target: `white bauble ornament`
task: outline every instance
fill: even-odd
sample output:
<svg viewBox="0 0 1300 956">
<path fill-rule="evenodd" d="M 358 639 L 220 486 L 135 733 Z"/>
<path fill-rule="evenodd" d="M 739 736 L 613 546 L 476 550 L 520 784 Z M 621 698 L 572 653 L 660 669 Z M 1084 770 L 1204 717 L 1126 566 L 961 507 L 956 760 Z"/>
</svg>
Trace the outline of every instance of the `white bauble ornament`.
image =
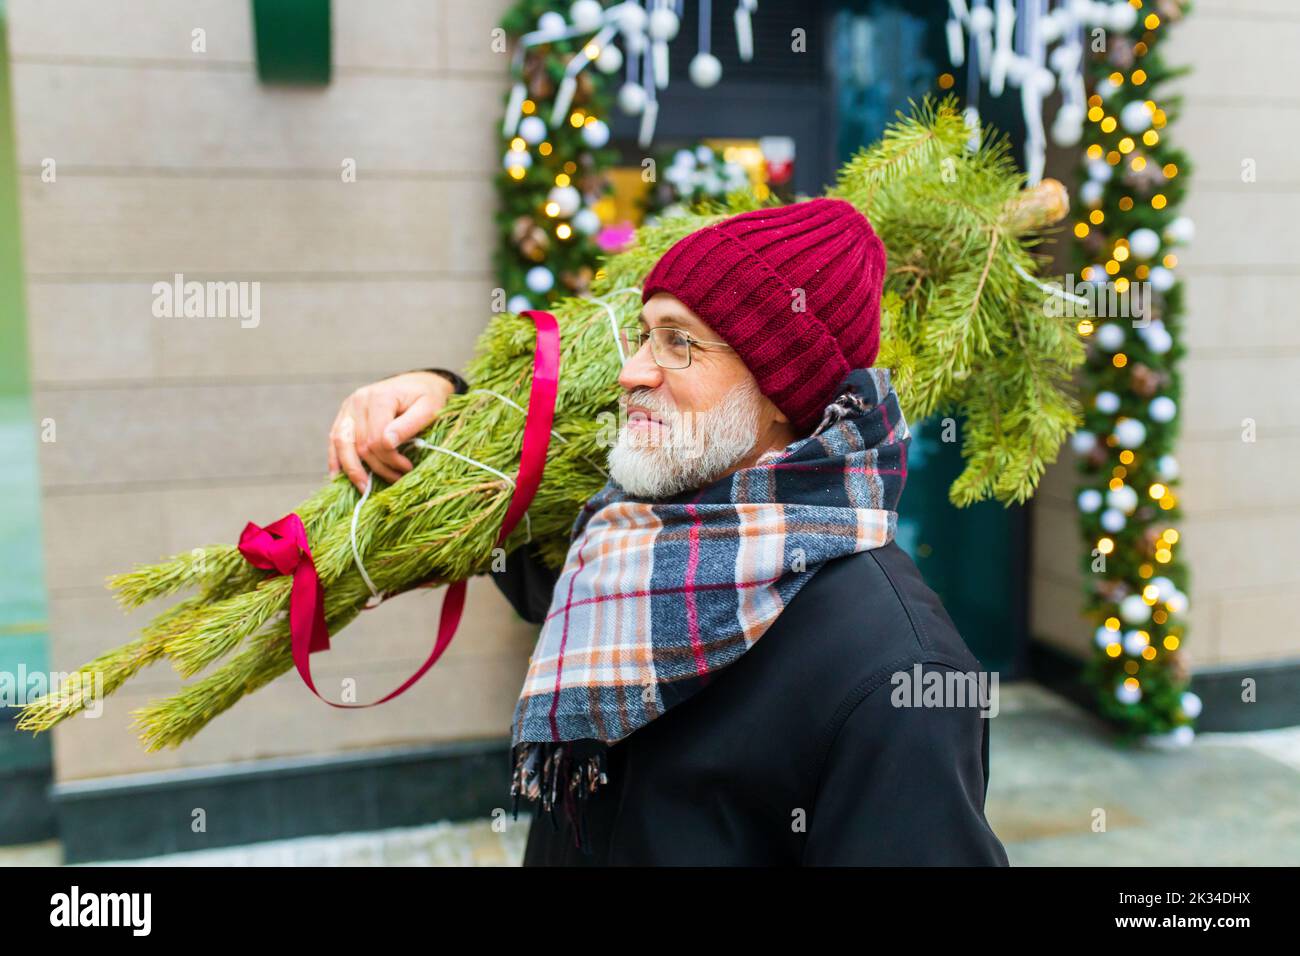
<svg viewBox="0 0 1300 956">
<path fill-rule="evenodd" d="M 624 62 L 622 52 L 614 43 L 608 42 L 595 59 L 595 66 L 602 74 L 611 75 L 620 70 Z"/>
<path fill-rule="evenodd" d="M 1177 590 L 1173 583 L 1169 578 L 1162 576 L 1152 577 L 1148 584 L 1156 588 L 1158 601 L 1167 601 Z"/>
<path fill-rule="evenodd" d="M 1094 337 L 1098 344 L 1108 352 L 1115 353 L 1123 346 L 1125 339 L 1124 330 L 1117 324 L 1112 322 L 1103 324 L 1095 332 Z"/>
<path fill-rule="evenodd" d="M 1125 633 L 1122 643 L 1125 653 L 1132 657 L 1139 657 L 1148 645 L 1149 641 L 1137 630 L 1131 630 Z"/>
<path fill-rule="evenodd" d="M 519 136 L 532 146 L 545 139 L 548 131 L 545 121 L 536 115 L 530 115 L 521 120 L 518 130 Z"/>
<path fill-rule="evenodd" d="M 533 308 L 531 301 L 525 296 L 521 294 L 517 294 L 509 298 L 506 304 L 507 311 L 518 314 Z"/>
<path fill-rule="evenodd" d="M 1109 489 L 1106 495 L 1106 501 L 1109 507 L 1116 509 L 1126 514 L 1132 514 L 1136 509 L 1139 501 L 1139 497 L 1135 489 L 1129 485 L 1121 485 L 1117 488 Z"/>
<path fill-rule="evenodd" d="M 973 32 L 978 33 L 991 30 L 994 24 L 994 12 L 990 7 L 984 6 L 970 10 L 970 28 Z"/>
<path fill-rule="evenodd" d="M 1107 509 L 1099 516 L 1099 521 L 1104 530 L 1111 533 L 1117 533 L 1122 530 L 1126 526 L 1127 520 L 1122 512 L 1115 509 Z"/>
<path fill-rule="evenodd" d="M 699 52 L 691 61 L 689 67 L 689 77 L 696 86 L 702 88 L 710 88 L 718 83 L 722 74 L 722 66 L 718 58 L 709 53 Z"/>
<path fill-rule="evenodd" d="M 1100 204 L 1103 197 L 1104 189 L 1103 184 L 1094 180 L 1087 180 L 1079 188 L 1080 197 L 1084 204 L 1091 207 Z"/>
<path fill-rule="evenodd" d="M 1193 241 L 1195 234 L 1194 221 L 1188 216 L 1178 216 L 1165 227 L 1164 234 L 1166 239 L 1173 242 L 1186 243 Z"/>
<path fill-rule="evenodd" d="M 1138 134 L 1143 132 L 1150 128 L 1152 121 L 1152 114 L 1143 101 L 1131 101 L 1121 109 L 1119 117 L 1120 124 L 1127 132 Z"/>
<path fill-rule="evenodd" d="M 1104 649 L 1115 641 L 1115 633 L 1107 628 L 1103 625 L 1098 627 L 1094 635 L 1094 642 L 1100 649 Z"/>
<path fill-rule="evenodd" d="M 1083 128 L 1082 119 L 1076 119 L 1074 114 L 1080 112 L 1071 107 L 1063 107 L 1058 112 L 1053 122 L 1050 134 L 1053 142 L 1058 146 L 1069 148 L 1076 145 L 1082 137 Z"/>
<path fill-rule="evenodd" d="M 1150 332 L 1145 338 L 1148 349 L 1155 354 L 1166 354 L 1172 347 L 1173 342 L 1171 334 L 1163 328 Z"/>
<path fill-rule="evenodd" d="M 1018 87 L 1022 85 L 1026 77 L 1031 73 L 1034 68 L 1032 61 L 1023 56 L 1013 55 L 1008 62 L 1006 77 L 1008 83 L 1014 87 Z"/>
<path fill-rule="evenodd" d="M 1048 62 L 1051 68 L 1059 74 L 1071 73 L 1081 60 L 1082 49 L 1077 43 L 1065 43 L 1054 48 L 1048 58 Z M 1082 111 L 1079 107 L 1070 105 L 1070 109 L 1077 111 L 1082 119 Z"/>
<path fill-rule="evenodd" d="M 1146 437 L 1146 426 L 1137 418 L 1127 418 L 1117 422 L 1113 433 L 1117 443 L 1122 448 L 1131 449 L 1140 447 Z"/>
<path fill-rule="evenodd" d="M 1139 259 L 1151 259 L 1160 249 L 1160 237 L 1153 229 L 1143 227 L 1135 230 L 1128 237 L 1130 252 Z"/>
<path fill-rule="evenodd" d="M 568 23 L 563 15 L 555 11 L 547 11 L 540 16 L 537 22 L 538 30 L 549 35 L 557 35 L 562 33 L 568 28 Z"/>
<path fill-rule="evenodd" d="M 1104 390 L 1097 393 L 1094 400 L 1095 407 L 1104 414 L 1112 414 L 1118 411 L 1120 404 L 1119 396 L 1115 393 L 1107 390 Z"/>
<path fill-rule="evenodd" d="M 1151 614 L 1151 608 L 1139 594 L 1130 594 L 1121 601 L 1119 607 L 1119 614 L 1122 620 L 1127 623 L 1137 625 L 1149 621 Z"/>
<path fill-rule="evenodd" d="M 555 202 L 558 207 L 557 217 L 562 218 L 567 218 L 573 215 L 581 206 L 582 202 L 581 195 L 574 186 L 553 186 L 548 195 L 548 202 Z"/>
<path fill-rule="evenodd" d="M 585 123 L 581 132 L 584 143 L 594 149 L 599 149 L 608 143 L 610 136 L 610 131 L 608 126 L 604 121 L 597 119 L 589 123 Z"/>
<path fill-rule="evenodd" d="M 1142 695 L 1140 687 L 1125 682 L 1116 685 L 1115 696 L 1119 702 L 1128 705 L 1135 704 L 1140 700 Z"/>
<path fill-rule="evenodd" d="M 554 276 L 549 268 L 539 265 L 528 270 L 525 276 L 525 281 L 530 291 L 539 294 L 547 293 L 554 286 Z"/>
<path fill-rule="evenodd" d="M 1172 288 L 1175 283 L 1175 275 L 1171 270 L 1163 266 L 1156 266 L 1151 268 L 1148 278 L 1153 288 L 1159 292 L 1166 292 Z"/>
<path fill-rule="evenodd" d="M 598 0 L 577 0 L 569 7 L 569 18 L 573 25 L 585 33 L 595 32 L 602 25 L 604 17 L 604 9 Z"/>
<path fill-rule="evenodd" d="M 1030 85 L 1037 94 L 1043 97 L 1050 95 L 1054 91 L 1056 84 L 1056 78 L 1054 73 L 1046 67 L 1037 67 L 1024 80 L 1025 84 Z"/>
<path fill-rule="evenodd" d="M 1194 719 L 1200 715 L 1203 707 L 1203 703 L 1200 697 L 1191 691 L 1186 691 L 1180 697 L 1180 709 L 1184 715 L 1189 718 Z"/>
<path fill-rule="evenodd" d="M 618 7 L 617 13 L 619 28 L 627 37 L 645 32 L 647 21 L 646 11 L 638 5 L 632 4 L 623 4 Z"/>
<path fill-rule="evenodd" d="M 1071 447 L 1078 454 L 1085 455 L 1092 451 L 1096 445 L 1097 439 L 1095 434 L 1086 430 L 1080 430 L 1071 435 Z"/>
<path fill-rule="evenodd" d="M 651 39 L 655 41 L 671 41 L 678 33 L 680 26 L 680 21 L 676 13 L 667 7 L 658 7 L 650 13 L 647 31 Z"/>
<path fill-rule="evenodd" d="M 601 229 L 601 221 L 598 215 L 589 207 L 585 207 L 576 213 L 571 220 L 574 228 L 579 232 L 585 235 L 592 235 Z"/>
<path fill-rule="evenodd" d="M 527 169 L 532 165 L 533 159 L 530 153 L 526 150 L 508 150 L 505 154 L 503 160 L 503 165 L 508 169 L 513 167 L 517 167 L 523 169 Z"/>
<path fill-rule="evenodd" d="M 1108 25 L 1112 31 L 1124 33 L 1128 32 L 1136 25 L 1138 18 L 1138 10 L 1126 2 L 1117 2 L 1109 6 L 1106 19 Z"/>
<path fill-rule="evenodd" d="M 1167 482 L 1177 479 L 1180 471 L 1178 463 L 1175 457 L 1169 454 L 1161 455 L 1156 464 L 1157 474 Z"/>
<path fill-rule="evenodd" d="M 645 88 L 630 82 L 625 84 L 620 88 L 617 99 L 620 108 L 626 115 L 638 115 L 643 111 L 646 100 Z"/>
<path fill-rule="evenodd" d="M 1085 513 L 1094 513 L 1100 508 L 1103 500 L 1101 493 L 1095 489 L 1084 489 L 1079 494 L 1077 498 L 1077 505 L 1080 510 Z"/>
<path fill-rule="evenodd" d="M 1088 161 L 1086 169 L 1090 180 L 1102 183 L 1108 182 L 1113 177 L 1113 172 L 1112 167 L 1108 163 L 1101 159 Z"/>
<path fill-rule="evenodd" d="M 1164 602 L 1170 613 L 1180 615 L 1185 614 L 1188 608 L 1188 599 L 1184 593 L 1177 591 Z"/>
<path fill-rule="evenodd" d="M 1149 403 L 1148 410 L 1150 418 L 1154 421 L 1161 423 L 1168 423 L 1176 417 L 1177 411 L 1177 405 L 1172 399 L 1166 396 L 1157 396 Z"/>
</svg>

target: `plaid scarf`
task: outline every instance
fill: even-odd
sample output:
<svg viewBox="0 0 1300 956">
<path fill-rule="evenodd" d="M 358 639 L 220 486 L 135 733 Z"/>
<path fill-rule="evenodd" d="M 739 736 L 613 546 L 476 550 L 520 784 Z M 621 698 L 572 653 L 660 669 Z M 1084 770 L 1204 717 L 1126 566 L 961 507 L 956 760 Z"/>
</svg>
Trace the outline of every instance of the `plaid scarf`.
<svg viewBox="0 0 1300 956">
<path fill-rule="evenodd" d="M 511 792 L 517 817 L 519 796 L 539 801 L 555 823 L 554 808 L 562 800 L 573 822 L 577 846 L 590 853 L 581 829 L 582 804 L 606 778 L 605 749 L 693 695 L 756 642 L 825 561 L 888 544 L 896 530 L 898 501 L 905 481 L 909 434 L 886 368 L 850 371 L 839 395 L 813 433 L 705 487 L 651 503 L 631 497 L 612 480 L 585 504 L 573 527 L 571 545 L 532 657 L 513 719 Z"/>
</svg>

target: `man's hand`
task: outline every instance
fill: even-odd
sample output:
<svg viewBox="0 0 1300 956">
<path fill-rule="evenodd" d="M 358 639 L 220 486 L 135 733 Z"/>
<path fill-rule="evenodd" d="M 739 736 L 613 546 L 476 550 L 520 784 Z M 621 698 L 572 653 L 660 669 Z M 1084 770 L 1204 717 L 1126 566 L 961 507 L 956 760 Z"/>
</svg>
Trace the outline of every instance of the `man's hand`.
<svg viewBox="0 0 1300 956">
<path fill-rule="evenodd" d="M 398 446 L 423 431 L 433 420 L 454 391 L 452 383 L 439 374 L 410 371 L 355 390 L 342 404 L 330 432 L 329 465 L 331 477 L 336 476 L 341 467 L 358 490 L 365 491 L 367 476 L 363 462 L 375 473 L 390 483 L 395 482 L 413 467 L 412 463 L 397 451 Z"/>
</svg>

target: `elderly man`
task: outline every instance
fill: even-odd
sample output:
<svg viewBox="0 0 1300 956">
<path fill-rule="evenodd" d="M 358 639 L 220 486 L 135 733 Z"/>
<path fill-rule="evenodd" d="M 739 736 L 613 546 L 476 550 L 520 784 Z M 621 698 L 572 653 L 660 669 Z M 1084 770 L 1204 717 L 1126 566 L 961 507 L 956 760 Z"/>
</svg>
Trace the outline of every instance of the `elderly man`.
<svg viewBox="0 0 1300 956">
<path fill-rule="evenodd" d="M 644 283 L 638 327 L 624 330 L 624 418 L 609 457 L 609 481 L 578 515 L 564 568 L 556 575 L 527 547 L 513 553 L 495 581 L 524 619 L 543 625 L 513 718 L 513 794 L 540 803 L 528 836 L 524 864 L 1007 865 L 1005 850 L 985 819 L 991 702 L 985 674 L 911 560 L 893 541 L 910 437 L 886 369 L 871 367 L 877 353 L 885 252 L 866 218 L 844 200 L 825 198 L 743 213 L 682 238 L 661 258 Z M 454 373 L 434 370 L 395 376 L 345 400 L 334 429 L 330 462 L 364 486 L 366 466 L 392 481 L 411 468 L 396 447 L 428 425 L 451 391 L 467 387 Z"/>
</svg>

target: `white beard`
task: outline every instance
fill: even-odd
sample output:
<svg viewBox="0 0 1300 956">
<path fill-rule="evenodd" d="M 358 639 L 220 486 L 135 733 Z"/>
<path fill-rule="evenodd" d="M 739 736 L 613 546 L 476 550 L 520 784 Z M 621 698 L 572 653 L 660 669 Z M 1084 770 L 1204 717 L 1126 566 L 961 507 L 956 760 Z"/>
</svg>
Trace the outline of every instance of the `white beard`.
<svg viewBox="0 0 1300 956">
<path fill-rule="evenodd" d="M 753 451 L 761 408 L 761 393 L 751 378 L 711 408 L 703 412 L 681 413 L 648 390 L 637 389 L 626 396 L 629 403 L 642 405 L 667 426 L 652 424 L 631 429 L 624 423 L 608 458 L 610 477 L 631 496 L 651 500 L 668 498 L 710 484 Z"/>
</svg>

